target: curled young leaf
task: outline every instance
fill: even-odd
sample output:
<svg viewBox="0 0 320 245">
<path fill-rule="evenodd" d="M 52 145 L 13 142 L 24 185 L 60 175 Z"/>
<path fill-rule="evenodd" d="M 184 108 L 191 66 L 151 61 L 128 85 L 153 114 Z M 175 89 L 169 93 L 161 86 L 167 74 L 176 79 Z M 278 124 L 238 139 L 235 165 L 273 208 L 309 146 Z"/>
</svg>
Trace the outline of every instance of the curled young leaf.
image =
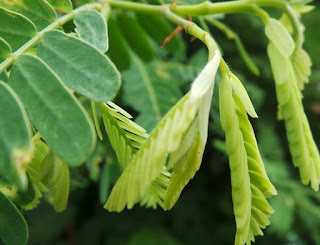
<svg viewBox="0 0 320 245">
<path fill-rule="evenodd" d="M 232 92 L 231 79 L 226 74 L 220 84 L 219 95 L 220 113 L 222 126 L 226 134 L 226 144 L 229 157 L 229 162 L 231 173 L 233 208 L 236 220 L 237 231 L 235 241 L 236 245 L 248 244 L 255 239 L 255 236 L 263 234 L 262 229 L 269 225 L 269 217 L 274 211 L 265 199 L 276 194 L 276 190 L 268 179 L 260 154 L 252 127 L 249 120 L 243 103 L 241 99 L 237 94 Z"/>
<path fill-rule="evenodd" d="M 293 53 L 295 46 L 294 42 L 290 34 L 280 21 L 279 21 L 275 19 L 271 18 L 269 22 L 267 23 L 265 28 L 265 32 L 267 36 L 276 47 L 283 56 L 288 57 Z"/>
</svg>

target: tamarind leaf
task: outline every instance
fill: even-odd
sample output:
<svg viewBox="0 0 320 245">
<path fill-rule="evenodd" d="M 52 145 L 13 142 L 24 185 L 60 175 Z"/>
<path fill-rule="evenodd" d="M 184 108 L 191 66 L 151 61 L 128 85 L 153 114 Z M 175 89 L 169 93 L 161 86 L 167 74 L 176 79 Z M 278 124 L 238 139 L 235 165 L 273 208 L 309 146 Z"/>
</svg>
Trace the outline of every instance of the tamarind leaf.
<svg viewBox="0 0 320 245">
<path fill-rule="evenodd" d="M 99 104 L 100 109 L 102 114 L 106 131 L 108 135 L 109 140 L 115 152 L 121 168 L 123 170 L 128 166 L 132 158 L 135 154 L 141 147 L 149 135 L 147 134 L 145 130 L 138 125 L 129 119 L 131 116 L 121 108 L 112 102 L 108 102 L 108 104 Z M 150 207 L 156 208 L 157 204 L 163 206 L 164 193 L 169 181 L 170 173 L 166 172 L 164 169 L 161 175 L 153 181 L 149 190 L 146 194 L 142 199 L 140 204 Z"/>
<path fill-rule="evenodd" d="M 124 103 L 129 106 L 133 107 L 136 111 L 140 113 L 139 117 L 137 119 L 137 123 L 143 127 L 148 131 L 152 129 L 179 99 L 181 97 L 181 93 L 178 84 L 170 80 L 161 78 L 156 74 L 155 69 L 152 63 L 143 63 L 141 59 L 132 53 L 131 58 L 132 62 L 129 70 L 122 72 L 122 76 L 124 81 L 123 87 L 124 91 Z"/>
<path fill-rule="evenodd" d="M 300 76 L 302 77 L 297 76 L 293 65 L 288 57 L 279 57 L 282 55 L 276 53 L 277 51 L 275 47 L 270 43 L 268 47 L 268 54 L 272 64 L 277 57 L 283 59 L 287 59 L 288 69 L 281 71 L 288 73 L 281 76 L 288 76 L 288 79 L 280 84 L 276 82 L 276 91 L 279 107 L 279 111 L 281 111 L 281 115 L 285 122 L 287 136 L 289 143 L 289 147 L 294 166 L 298 167 L 300 172 L 300 176 L 302 183 L 306 185 L 310 183 L 312 188 L 317 191 L 319 189 L 320 169 L 320 158 L 318 150 L 313 138 L 306 115 L 303 108 L 301 94 L 299 88 L 303 88 L 303 83 L 301 79 L 298 83 L 297 77 L 298 78 L 304 77 L 304 82 L 306 78 L 306 75 Z M 309 63 L 307 58 L 305 58 L 306 65 L 303 70 L 304 72 L 299 74 L 308 74 L 308 68 L 311 62 Z M 292 63 L 295 58 L 294 54 L 292 58 Z M 305 55 L 300 53 L 301 57 Z M 300 68 L 298 64 L 296 69 Z M 272 69 L 279 69 L 272 67 Z M 304 52 L 300 50 L 299 52 Z"/>
<path fill-rule="evenodd" d="M 164 39 L 171 34 L 173 30 L 171 26 L 164 18 L 160 16 L 152 15 L 137 14 L 137 19 L 139 23 L 141 26 L 152 39 L 153 39 L 159 47 L 164 40 Z M 185 56 L 185 45 L 181 37 L 181 35 L 177 35 L 171 39 L 169 43 L 167 43 L 164 47 L 164 49 L 168 50 L 173 56 L 173 60 L 183 60 Z M 153 28 L 156 26 L 158 28 Z"/>
<path fill-rule="evenodd" d="M 44 161 L 50 150 L 48 146 L 42 140 L 41 142 L 41 137 L 37 134 L 32 138 L 34 149 L 33 158 L 32 160 L 28 166 L 27 172 L 30 178 L 30 180 L 34 188 L 35 194 L 35 195 L 34 199 L 27 204 L 23 205 L 22 207 L 26 210 L 30 210 L 36 207 L 40 202 L 40 198 L 42 198 L 42 193 L 44 192 L 48 192 L 48 190 L 46 186 L 42 183 L 41 175 L 41 171 L 42 165 Z"/>
<path fill-rule="evenodd" d="M 202 86 L 201 82 L 196 81 L 203 79 L 208 81 L 211 85 L 208 89 L 208 91 L 204 91 L 202 98 L 198 93 L 194 93 L 199 97 L 191 96 L 192 90 L 198 91 L 198 88 L 195 86 L 191 88 L 191 92 L 186 94 L 163 118 L 157 125 L 146 140 L 142 146 L 132 158 L 130 163 L 124 171 L 115 185 L 107 202 L 104 207 L 110 211 L 114 211 L 121 212 L 126 206 L 130 209 L 137 202 L 144 198 L 148 191 L 153 188 L 153 181 L 161 179 L 161 174 L 169 178 L 168 173 L 163 174 L 164 168 L 168 170 L 165 166 L 168 155 L 177 151 L 181 145 L 183 150 L 185 147 L 182 143 L 183 136 L 187 133 L 194 121 L 198 121 L 197 116 L 201 103 L 206 102 L 205 96 L 211 93 L 210 89 L 213 89 L 214 78 L 207 73 L 208 67 L 212 67 L 212 63 L 217 63 L 213 70 L 211 69 L 212 74 L 215 74 L 219 63 L 215 57 L 206 66 L 196 79 L 195 82 L 196 85 Z M 179 196 L 179 193 L 192 176 L 190 173 L 186 179 L 178 180 L 173 185 L 178 188 L 177 192 Z M 159 198 L 165 195 L 164 190 L 168 184 L 168 179 L 165 178 L 163 186 L 159 186 Z M 193 160 L 191 166 L 188 166 L 188 172 L 194 173 Z M 175 202 L 176 195 L 172 195 L 174 199 L 169 203 Z M 216 55 L 220 58 L 220 53 L 216 51 Z M 209 76 L 213 80 L 208 80 Z M 171 167 L 175 168 L 175 164 Z M 182 182 L 178 184 L 181 180 Z"/>
<path fill-rule="evenodd" d="M 30 120 L 34 126 L 41 134 L 52 150 L 62 159 L 72 166 L 77 166 L 83 162 L 93 149 L 96 141 L 96 137 L 94 132 L 94 128 L 86 112 L 82 106 L 74 96 L 70 94 L 57 75 L 51 70 L 47 64 L 37 57 L 32 55 L 24 54 L 17 59 L 11 71 L 9 83 L 21 99 L 25 107 Z"/>
<path fill-rule="evenodd" d="M 0 167 L 1 177 L 5 179 L 10 185 L 16 185 L 20 190 L 25 190 L 27 186 L 27 179 L 26 172 L 27 164 L 30 162 L 32 154 L 31 131 L 25 110 L 21 101 L 15 92 L 7 84 L 0 80 L 0 104 L 5 106 L 0 107 L 0 160 Z"/>
<path fill-rule="evenodd" d="M 72 11 L 73 9 L 72 2 L 69 0 L 46 0 L 56 11 L 64 13 L 68 13 Z"/>
<path fill-rule="evenodd" d="M 187 184 L 189 180 L 193 178 L 195 174 L 198 170 L 200 166 L 204 149 L 204 145 L 201 144 L 200 135 L 198 129 L 199 125 L 199 121 L 195 120 L 188 131 L 183 138 L 182 143 L 184 147 L 179 147 L 176 151 L 171 154 L 170 160 L 168 165 L 173 166 L 173 170 L 170 179 L 169 184 L 165 193 L 164 202 L 164 209 L 167 210 L 172 208 L 178 199 L 183 189 Z"/>
<path fill-rule="evenodd" d="M 147 134 L 145 130 L 135 123 L 122 113 L 122 109 L 120 110 L 112 104 L 105 104 L 99 103 L 98 105 L 100 109 L 102 115 L 105 128 L 110 142 L 115 152 L 121 168 L 123 170 L 128 166 L 132 157 L 141 146 L 149 135 Z"/>
<path fill-rule="evenodd" d="M 128 13 L 124 15 L 122 15 L 117 19 L 120 29 L 123 35 L 126 39 L 128 44 L 131 48 L 141 59 L 146 61 L 150 61 L 154 58 L 155 54 L 154 48 L 153 47 L 149 38 L 143 29 L 138 22 L 136 16 L 132 13 Z"/>
<path fill-rule="evenodd" d="M 251 101 L 247 92 L 240 80 L 232 73 L 230 75 L 230 79 L 233 91 L 241 98 L 242 102 L 243 103 L 248 114 L 253 118 L 258 118 L 258 116 Z"/>
<path fill-rule="evenodd" d="M 37 34 L 37 30 L 34 24 L 28 19 L 22 15 L 8 10 L 1 7 L 1 0 L 0 1 L 0 20 L 1 24 L 0 29 L 0 37 L 4 39 L 11 47 L 13 51 L 17 51 L 16 50 L 30 39 Z"/>
<path fill-rule="evenodd" d="M 263 235 L 262 229 L 270 224 L 269 217 L 274 211 L 265 199 L 277 193 L 274 187 L 269 180 L 264 167 L 257 144 L 253 130 L 247 115 L 246 110 L 241 98 L 237 94 L 232 92 L 231 78 L 225 74 L 220 84 L 219 93 L 219 101 L 221 120 L 222 126 L 226 134 L 226 144 L 229 157 L 229 163 L 231 172 L 232 194 L 237 231 L 235 241 L 236 245 L 249 244 L 255 240 L 255 236 L 259 235 Z"/>
<path fill-rule="evenodd" d="M 273 74 L 276 83 L 280 85 L 288 81 L 289 77 L 289 71 L 290 63 L 289 59 L 281 54 L 279 50 L 275 47 L 273 43 L 269 43 L 267 50 L 270 61 Z"/>
<path fill-rule="evenodd" d="M 103 55 L 100 51 L 91 45 L 83 41 L 71 36 L 69 36 L 60 31 L 54 30 L 55 31 L 46 32 L 38 45 L 37 55 L 47 63 L 57 74 L 65 84 L 79 93 L 95 101 L 105 102 L 111 100 L 117 93 L 121 85 L 120 74 L 114 65 L 107 56 Z"/>
<path fill-rule="evenodd" d="M 189 127 L 193 120 L 197 110 L 199 103 L 190 104 L 186 102 L 190 94 L 187 94 L 173 107 L 152 132 L 138 152 L 133 157 L 129 165 L 123 172 L 118 181 L 114 187 L 106 204 L 104 207 L 110 211 L 114 211 L 121 212 L 127 204 L 129 209 L 145 195 L 153 182 L 162 172 L 168 153 L 175 151 L 180 144 L 183 135 Z"/>
<path fill-rule="evenodd" d="M 278 50 L 284 57 L 288 57 L 293 53 L 295 46 L 294 42 L 291 36 L 287 30 L 280 21 L 279 21 L 275 19 L 271 18 L 269 22 L 266 24 L 265 28 L 265 32 L 268 38 L 275 46 Z"/>
<path fill-rule="evenodd" d="M 97 113 L 96 109 L 96 105 L 94 101 L 91 100 L 91 106 L 94 122 L 96 131 L 98 136 L 101 141 L 103 140 L 103 137 L 102 132 L 100 127 Z"/>
<path fill-rule="evenodd" d="M 1 218 L 0 229 L 0 235 L 1 239 L 5 244 L 12 245 L 21 245 L 26 244 L 29 236 L 28 232 L 28 228 L 25 220 L 22 215 L 14 204 L 0 191 L 0 214 Z"/>
<path fill-rule="evenodd" d="M 295 74 L 296 80 L 297 80 L 299 89 L 302 90 L 304 89 L 304 85 L 308 83 L 309 81 L 309 77 L 311 74 L 311 70 L 312 62 L 309 56 L 306 51 L 302 48 L 300 46 L 294 53 L 291 59 L 291 60 Z"/>
<path fill-rule="evenodd" d="M 128 45 L 125 39 L 121 33 L 118 23 L 118 22 L 115 17 L 111 16 L 108 19 L 108 29 L 110 48 L 108 51 L 108 54 L 113 62 L 115 63 L 119 70 L 124 70 L 129 68 L 131 62 L 131 58 Z"/>
<path fill-rule="evenodd" d="M 76 26 L 75 30 L 79 37 L 81 39 L 89 43 L 98 49 L 103 53 L 107 52 L 109 46 L 108 39 L 107 27 L 106 22 L 104 18 L 98 11 L 94 10 L 88 10 L 86 11 L 82 11 L 75 16 L 74 22 Z"/>
<path fill-rule="evenodd" d="M 0 0 L 0 7 L 2 7 L 19 13 L 23 15 L 32 21 L 40 32 L 43 29 L 51 23 L 56 20 L 56 14 L 54 10 L 47 1 L 43 0 L 9 0 L 11 1 L 5 0 Z M 12 28 L 12 26 L 10 23 L 9 27 Z"/>
<path fill-rule="evenodd" d="M 61 212 L 66 208 L 69 194 L 69 184 L 70 180 L 69 171 L 68 165 L 56 156 L 55 155 L 55 160 L 53 165 L 53 169 L 50 178 L 51 178 L 49 183 L 52 185 L 52 194 L 51 201 L 56 212 Z"/>
<path fill-rule="evenodd" d="M 12 50 L 9 44 L 1 37 L 0 38 L 0 62 L 4 60 L 8 57 L 9 57 L 12 52 Z"/>
</svg>

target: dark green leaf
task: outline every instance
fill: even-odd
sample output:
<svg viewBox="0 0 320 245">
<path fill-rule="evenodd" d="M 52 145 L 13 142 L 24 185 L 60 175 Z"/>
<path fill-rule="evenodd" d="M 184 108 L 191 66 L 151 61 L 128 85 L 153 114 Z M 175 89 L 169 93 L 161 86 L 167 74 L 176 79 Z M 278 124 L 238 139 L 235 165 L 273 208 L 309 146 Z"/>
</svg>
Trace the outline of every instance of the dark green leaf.
<svg viewBox="0 0 320 245">
<path fill-rule="evenodd" d="M 80 38 L 85 41 L 91 44 L 97 48 L 102 52 L 105 53 L 108 49 L 108 36 L 106 22 L 103 16 L 98 12 L 94 10 L 90 10 L 86 11 L 82 11 L 75 17 L 74 22 L 77 28 L 75 30 Z"/>
<path fill-rule="evenodd" d="M 93 149 L 96 141 L 96 137 L 94 132 L 94 128 L 87 114 L 81 104 L 77 101 L 75 97 L 67 91 L 62 82 L 50 68 L 41 60 L 35 56 L 27 55 L 21 55 L 15 63 L 12 69 L 9 83 L 19 95 L 25 106 L 30 119 L 32 123 L 41 134 L 52 150 L 65 161 L 71 165 L 77 165 L 83 162 Z"/>
<path fill-rule="evenodd" d="M 124 86 L 124 100 L 127 105 L 132 107 L 140 113 L 137 123 L 149 131 L 156 125 L 169 110 L 182 96 L 177 84 L 178 83 L 172 80 L 164 79 L 158 76 L 153 65 L 144 63 L 136 56 L 132 54 L 132 59 L 133 61 L 129 70 L 123 72 Z"/>
<path fill-rule="evenodd" d="M 5 0 L 0 0 L 0 7 L 4 7 L 5 8 L 19 13 L 25 16 L 31 20 L 36 26 L 39 31 L 43 29 L 51 23 L 56 19 L 56 15 L 54 9 L 44 0 L 9 0 L 11 1 Z M 11 25 L 7 26 L 10 27 Z"/>
<path fill-rule="evenodd" d="M 149 61 L 153 59 L 155 55 L 155 53 L 149 38 L 143 29 L 138 22 L 135 16 L 133 15 L 125 14 L 127 15 L 122 15 L 117 19 L 119 24 L 119 26 L 129 45 L 134 51 L 138 56 L 144 60 Z"/>
<path fill-rule="evenodd" d="M 113 17 L 111 16 L 108 20 L 108 28 L 109 38 L 110 48 L 108 52 L 112 60 L 120 70 L 124 70 L 130 67 L 130 60 L 131 59 L 129 51 L 128 45 L 126 41 L 121 33 L 117 20 Z"/>
<path fill-rule="evenodd" d="M 120 87 L 121 82 L 119 73 L 114 65 L 107 56 L 103 55 L 100 51 L 85 42 L 73 37 L 66 35 L 60 31 L 51 31 L 44 34 L 43 38 L 40 42 L 38 48 L 38 56 L 41 58 L 53 69 L 66 85 L 73 89 L 77 92 L 88 97 L 96 101 L 105 102 L 111 100 L 116 94 Z"/>
<path fill-rule="evenodd" d="M 2 241 L 7 245 L 23 245 L 27 243 L 28 237 L 28 228 L 26 222 L 21 214 L 13 203 L 4 195 L 0 192 L 0 235 Z"/>
<path fill-rule="evenodd" d="M 0 36 L 10 45 L 13 51 L 17 50 L 21 46 L 34 36 L 37 34 L 37 30 L 33 23 L 28 19 L 20 14 L 10 11 L 0 7 Z M 0 1 L 0 5 L 1 7 L 1 0 Z"/>
<path fill-rule="evenodd" d="M 27 185 L 26 165 L 31 159 L 32 152 L 31 141 L 31 132 L 26 114 L 26 113 L 20 100 L 13 90 L 4 82 L 0 81 L 0 147 L 0 175 L 6 179 L 10 184 L 14 184 L 21 188 L 25 189 Z"/>
<path fill-rule="evenodd" d="M 12 50 L 10 46 L 4 39 L 0 37 L 0 63 L 3 59 L 4 60 L 8 57 L 9 57 L 12 52 Z"/>
</svg>

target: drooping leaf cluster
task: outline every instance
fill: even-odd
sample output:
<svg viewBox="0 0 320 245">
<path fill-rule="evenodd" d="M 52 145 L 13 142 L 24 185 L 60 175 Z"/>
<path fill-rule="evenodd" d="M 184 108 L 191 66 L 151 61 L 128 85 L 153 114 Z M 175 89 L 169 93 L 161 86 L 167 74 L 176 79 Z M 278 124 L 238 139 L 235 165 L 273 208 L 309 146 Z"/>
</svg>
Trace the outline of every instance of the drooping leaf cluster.
<svg viewBox="0 0 320 245">
<path fill-rule="evenodd" d="M 81 186 L 81 181 L 76 182 L 72 177 L 72 170 L 85 164 L 93 181 L 100 181 L 100 198 L 107 210 L 120 212 L 126 207 L 130 209 L 137 203 L 143 206 L 168 210 L 174 206 L 184 188 L 200 168 L 208 136 L 208 126 L 214 86 L 217 71 L 220 66 L 221 78 L 219 92 L 219 105 L 221 125 L 225 135 L 225 147 L 221 147 L 229 156 L 233 206 L 236 223 L 235 244 L 250 244 L 270 223 L 270 217 L 274 211 L 266 199 L 278 194 L 267 174 L 248 115 L 257 119 L 257 114 L 246 90 L 239 78 L 231 72 L 221 55 L 223 51 L 210 35 L 209 24 L 224 32 L 229 39 L 233 39 L 245 64 L 254 75 L 259 75 L 259 69 L 250 57 L 238 35 L 215 16 L 206 16 L 197 18 L 199 26 L 174 14 L 174 5 L 159 13 L 165 15 L 172 10 L 170 20 L 174 20 L 207 45 L 209 52 L 209 60 L 202 70 L 197 58 L 185 65 L 186 53 L 184 40 L 164 17 L 111 9 L 113 2 L 45 0 L 28 1 L 22 0 L 8 1 L 0 0 L 0 157 L 1 201 L 4 219 L 12 229 L 0 225 L 0 237 L 7 244 L 25 244 L 28 237 L 27 226 L 18 208 L 29 211 L 34 208 L 45 198 L 58 213 L 66 208 L 70 190 L 74 186 Z M 265 33 L 269 41 L 268 52 L 275 81 L 279 118 L 284 120 L 291 153 L 294 165 L 299 168 L 302 184 L 311 184 L 312 189 L 319 190 L 320 159 L 302 103 L 302 91 L 311 73 L 311 60 L 302 46 L 303 27 L 298 18 L 300 14 L 312 10 L 304 3 L 287 2 L 286 7 L 287 11 L 279 21 L 270 17 L 264 11 Z M 132 9 L 131 3 L 138 9 L 142 5 L 132 2 L 122 7 Z M 136 116 L 135 123 L 132 116 L 120 107 L 125 107 Z M 202 9 L 200 15 L 208 14 Z M 114 183 L 113 188 L 109 194 L 109 188 Z M 177 77 L 184 77 L 178 82 Z"/>
</svg>

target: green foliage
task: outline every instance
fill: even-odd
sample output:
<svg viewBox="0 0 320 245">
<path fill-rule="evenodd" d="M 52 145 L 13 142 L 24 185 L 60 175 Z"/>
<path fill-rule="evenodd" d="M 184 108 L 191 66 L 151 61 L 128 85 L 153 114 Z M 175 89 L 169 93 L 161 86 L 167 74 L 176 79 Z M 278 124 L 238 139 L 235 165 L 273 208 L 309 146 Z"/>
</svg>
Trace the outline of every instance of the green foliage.
<svg viewBox="0 0 320 245">
<path fill-rule="evenodd" d="M 27 116 L 22 103 L 14 91 L 4 82 L 0 81 L 0 103 L 7 106 L 1 106 L 0 111 L 1 115 L 0 124 L 1 129 L 0 134 L 1 143 L 0 148 L 0 159 L 1 163 L 0 167 L 1 175 L 1 179 L 4 179 L 6 183 L 15 184 L 21 189 L 26 189 L 27 185 L 27 180 L 26 171 L 27 165 L 31 158 L 32 153 L 31 142 L 31 131 L 27 120 Z"/>
<path fill-rule="evenodd" d="M 307 116 L 313 121 L 318 110 L 317 104 L 310 99 L 317 98 L 317 75 L 311 76 L 312 61 L 308 54 L 308 39 L 304 48 L 304 33 L 308 36 L 309 26 L 301 23 L 301 16 L 311 11 L 310 1 L 254 0 L 245 2 L 227 1 L 214 3 L 198 1 L 180 1 L 177 5 L 167 1 L 143 1 L 47 0 L 0 0 L 0 200 L 1 212 L 0 239 L 6 244 L 26 244 L 28 237 L 27 225 L 22 216 L 23 211 L 32 224 L 30 244 L 44 243 L 117 244 L 154 243 L 153 238 L 158 231 L 164 236 L 154 241 L 171 244 L 210 244 L 213 236 L 217 243 L 231 243 L 233 213 L 229 195 L 231 191 L 236 227 L 235 245 L 251 244 L 271 222 L 270 232 L 272 238 L 296 244 L 302 241 L 319 243 L 319 194 L 298 183 L 287 165 L 287 149 L 280 124 L 276 127 L 272 124 L 278 100 L 278 118 L 284 120 L 292 161 L 299 170 L 302 183 L 318 191 L 320 175 L 320 157 L 316 143 L 319 130 L 314 126 L 315 140 L 312 135 Z M 144 212 L 143 219 L 136 218 L 132 222 L 129 213 L 111 215 L 88 202 L 93 198 L 100 201 L 108 211 L 121 211 L 138 203 L 148 208 L 170 210 L 169 215 L 135 208 L 135 213 Z M 269 42 L 267 50 L 271 66 L 271 74 L 265 56 L 265 43 L 262 22 Z M 259 148 L 249 117 L 258 118 L 258 111 L 260 118 L 251 122 L 258 125 Z M 247 15 L 229 17 L 226 13 L 246 12 L 260 18 L 262 23 Z M 206 163 L 192 186 L 183 191 L 199 169 L 203 160 Z M 64 218 L 50 214 L 46 202 L 57 212 L 66 210 Z M 170 224 L 171 232 L 153 225 L 155 220 L 158 224 Z M 55 241 L 62 229 L 67 229 L 63 236 L 69 241 Z M 272 74 L 275 80 L 276 97 L 271 93 L 274 89 L 269 82 Z M 274 16 L 279 15 L 268 7 L 279 9 L 283 17 L 278 21 Z M 316 55 L 310 52 L 314 65 L 320 65 Z M 179 34 L 184 30 L 193 41 L 186 46 L 188 36 Z M 200 41 L 207 46 L 209 55 L 202 49 Z M 260 73 L 261 67 L 260 85 L 253 84 Z M 215 83 L 219 84 L 219 94 L 214 93 Z M 269 235 L 258 241 L 269 243 Z M 46 218 L 37 221 L 37 212 Z M 131 232 L 132 227 L 139 227 L 140 232 Z M 226 169 L 227 154 L 231 173 Z M 51 227 L 38 233 L 38 227 Z M 303 95 L 307 98 L 304 109 L 302 102 Z M 95 191 L 96 185 L 90 182 L 99 183 L 99 191 Z M 220 30 L 224 35 L 214 33 L 215 29 Z M 235 40 L 233 45 L 225 39 Z M 252 74 L 246 74 L 246 66 Z"/>
<path fill-rule="evenodd" d="M 5 196 L 1 191 L 0 194 L 0 213 L 1 217 L 0 234 L 2 240 L 5 244 L 14 245 L 26 244 L 28 237 L 28 228 L 26 222 L 21 214 L 15 205 L 11 202 L 9 198 Z"/>
<path fill-rule="evenodd" d="M 84 161 L 86 157 L 90 154 L 94 146 L 96 138 L 93 131 L 93 126 L 83 108 L 73 95 L 69 93 L 57 75 L 40 59 L 34 56 L 25 54 L 20 56 L 12 69 L 9 83 L 21 99 L 26 109 L 29 119 L 35 127 L 42 135 L 52 150 L 71 165 L 77 165 Z M 50 81 L 48 84 L 42 81 Z"/>
<path fill-rule="evenodd" d="M 37 51 L 37 55 L 48 64 L 51 68 L 61 79 L 66 85 L 75 90 L 75 91 L 96 101 L 105 102 L 112 99 L 117 92 L 120 86 L 120 75 L 111 61 L 99 51 L 87 43 L 71 36 L 66 36 L 63 32 L 57 31 L 50 31 L 45 34 L 39 44 Z M 90 63 L 86 62 L 89 58 Z"/>
</svg>

